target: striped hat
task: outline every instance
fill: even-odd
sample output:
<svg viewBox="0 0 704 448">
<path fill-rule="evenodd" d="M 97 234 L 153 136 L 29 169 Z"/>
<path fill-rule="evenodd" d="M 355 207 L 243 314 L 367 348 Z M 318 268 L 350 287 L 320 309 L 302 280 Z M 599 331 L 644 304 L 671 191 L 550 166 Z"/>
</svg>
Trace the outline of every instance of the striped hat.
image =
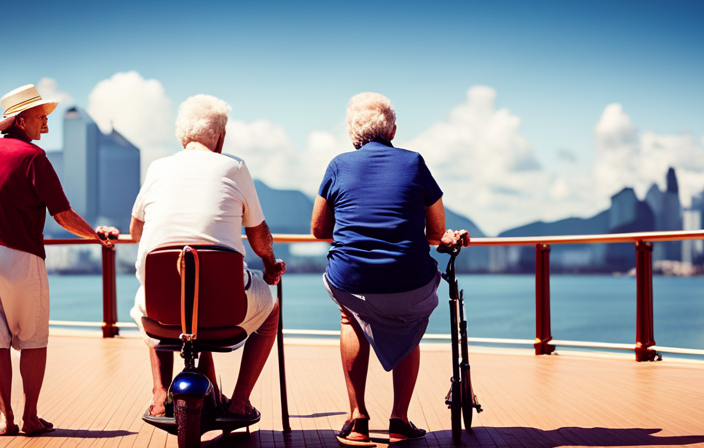
<svg viewBox="0 0 704 448">
<path fill-rule="evenodd" d="M 3 96 L 0 100 L 0 105 L 4 110 L 3 116 L 0 120 L 0 131 L 4 131 L 12 125 L 16 116 L 24 111 L 37 106 L 46 105 L 46 114 L 48 115 L 55 110 L 58 104 L 57 102 L 43 100 L 33 84 L 28 84 L 12 91 Z"/>
</svg>

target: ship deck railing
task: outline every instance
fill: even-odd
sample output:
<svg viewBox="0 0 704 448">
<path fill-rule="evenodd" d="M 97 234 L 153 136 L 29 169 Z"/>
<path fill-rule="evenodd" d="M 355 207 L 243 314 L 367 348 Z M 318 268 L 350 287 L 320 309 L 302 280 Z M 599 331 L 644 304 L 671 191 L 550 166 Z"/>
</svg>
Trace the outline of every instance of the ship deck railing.
<svg viewBox="0 0 704 448">
<path fill-rule="evenodd" d="M 536 355 L 550 354 L 559 346 L 578 348 L 634 351 L 636 361 L 651 361 L 660 358 L 660 353 L 669 353 L 685 355 L 704 356 L 704 350 L 685 348 L 659 346 L 655 344 L 654 329 L 652 271 L 652 242 L 692 240 L 704 239 L 704 230 L 692 231 L 645 232 L 613 234 L 521 237 L 472 238 L 470 246 L 534 246 L 536 255 L 535 278 L 535 309 L 536 335 L 534 339 L 469 338 L 470 343 L 517 346 L 532 346 Z M 551 330 L 550 307 L 550 246 L 558 244 L 600 244 L 633 243 L 636 259 L 636 315 L 635 344 L 629 344 L 562 340 L 553 338 Z M 117 310 L 115 248 L 102 247 L 103 322 L 50 321 L 55 326 L 101 328 L 103 337 L 110 338 L 118 335 L 120 327 L 127 329 L 136 327 L 134 323 L 117 321 Z M 297 243 L 332 242 L 328 240 L 317 239 L 312 235 L 274 234 L 274 243 Z M 45 245 L 82 245 L 99 244 L 96 240 L 72 238 L 62 239 L 45 239 Z M 335 336 L 340 334 L 336 331 L 304 330 L 284 329 L 284 335 L 299 336 Z M 424 341 L 438 341 L 449 340 L 449 335 L 426 335 Z M 121 235 L 114 244 L 136 244 L 129 235 Z"/>
</svg>

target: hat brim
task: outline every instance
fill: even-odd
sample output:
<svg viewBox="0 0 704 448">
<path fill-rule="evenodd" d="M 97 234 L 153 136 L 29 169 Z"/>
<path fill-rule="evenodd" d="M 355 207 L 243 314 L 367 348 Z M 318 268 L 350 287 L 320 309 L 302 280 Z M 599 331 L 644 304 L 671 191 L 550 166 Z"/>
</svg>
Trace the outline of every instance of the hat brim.
<svg viewBox="0 0 704 448">
<path fill-rule="evenodd" d="M 25 111 L 36 107 L 43 106 L 45 111 L 46 115 L 50 115 L 58 106 L 58 102 L 48 101 L 44 100 L 40 100 L 29 107 L 20 111 L 4 116 L 0 122 L 0 131 L 4 131 L 10 127 L 14 121 L 15 117 L 21 113 Z"/>
</svg>

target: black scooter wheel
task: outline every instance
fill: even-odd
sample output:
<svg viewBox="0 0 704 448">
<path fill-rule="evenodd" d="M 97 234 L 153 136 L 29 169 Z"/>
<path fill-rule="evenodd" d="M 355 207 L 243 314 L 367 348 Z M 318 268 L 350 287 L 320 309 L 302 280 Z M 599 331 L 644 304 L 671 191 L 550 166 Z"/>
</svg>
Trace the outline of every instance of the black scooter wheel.
<svg viewBox="0 0 704 448">
<path fill-rule="evenodd" d="M 457 445 L 461 444 L 461 412 L 462 414 L 461 400 L 462 394 L 460 389 L 461 385 L 459 382 L 452 382 L 452 401 L 450 406 L 451 412 L 451 423 L 453 443 Z"/>
<path fill-rule="evenodd" d="M 471 432 L 471 428 L 474 406 L 474 396 L 471 384 L 470 372 L 469 368 L 463 368 L 461 377 L 461 387 L 462 391 L 461 395 L 462 411 L 464 425 L 466 432 Z"/>
<path fill-rule="evenodd" d="M 195 400 L 191 402 L 181 399 L 177 399 L 174 408 L 175 417 L 178 430 L 178 448 L 196 448 L 201 446 L 201 435 L 200 431 L 202 404 L 202 400 Z"/>
</svg>

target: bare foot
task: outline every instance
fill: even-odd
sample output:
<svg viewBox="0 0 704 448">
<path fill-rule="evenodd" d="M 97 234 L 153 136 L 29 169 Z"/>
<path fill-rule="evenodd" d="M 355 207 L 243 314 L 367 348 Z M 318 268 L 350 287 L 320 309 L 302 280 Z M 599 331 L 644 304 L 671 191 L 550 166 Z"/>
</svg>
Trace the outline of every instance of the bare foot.
<svg viewBox="0 0 704 448">
<path fill-rule="evenodd" d="M 233 404 L 233 399 L 228 407 L 227 412 L 226 418 L 231 418 L 237 420 L 241 422 L 245 422 L 247 425 L 255 423 L 259 421 L 261 417 L 261 413 L 257 409 L 253 407 L 248 400 L 244 405 L 240 404 Z"/>
<path fill-rule="evenodd" d="M 38 435 L 53 431 L 55 426 L 51 423 L 37 416 L 35 416 L 31 418 L 24 418 L 23 421 L 22 430 L 26 436 L 31 436 Z"/>
<path fill-rule="evenodd" d="M 228 408 L 227 407 L 228 412 L 235 414 L 246 415 L 252 412 L 253 407 L 249 401 L 245 403 L 241 403 L 236 401 L 234 398 L 230 400 Z"/>
<path fill-rule="evenodd" d="M 164 416 L 166 411 L 165 407 L 165 403 L 167 394 L 166 390 L 154 392 L 153 401 L 149 408 L 149 415 L 155 417 Z"/>
</svg>

